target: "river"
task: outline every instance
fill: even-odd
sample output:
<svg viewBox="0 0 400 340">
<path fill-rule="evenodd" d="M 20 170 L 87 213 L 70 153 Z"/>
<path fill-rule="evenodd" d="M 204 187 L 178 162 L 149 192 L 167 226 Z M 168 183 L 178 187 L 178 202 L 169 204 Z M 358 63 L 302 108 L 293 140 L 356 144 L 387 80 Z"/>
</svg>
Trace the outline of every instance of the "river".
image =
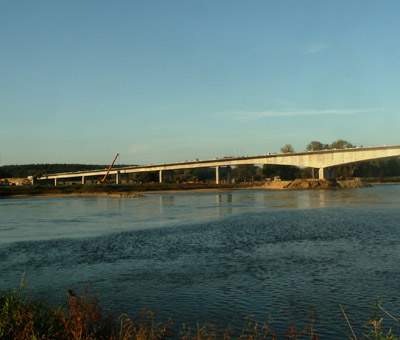
<svg viewBox="0 0 400 340">
<path fill-rule="evenodd" d="M 350 332 L 339 305 L 340 302 L 358 333 L 371 314 L 368 306 L 378 297 L 384 297 L 384 305 L 393 315 L 400 316 L 400 185 L 367 188 L 325 191 L 277 191 L 249 190 L 226 192 L 155 194 L 132 198 L 41 198 L 0 200 L 0 289 L 18 287 L 22 273 L 37 292 L 55 303 L 65 296 L 68 287 L 78 292 L 88 286 L 98 293 L 101 301 L 115 312 L 136 315 L 145 307 L 150 308 L 158 320 L 166 321 L 170 315 L 177 324 L 216 323 L 222 327 L 238 327 L 245 316 L 252 315 L 261 322 L 271 318 L 271 327 L 279 332 L 294 323 L 300 327 L 315 313 L 315 326 L 322 339 L 345 338 Z"/>
</svg>

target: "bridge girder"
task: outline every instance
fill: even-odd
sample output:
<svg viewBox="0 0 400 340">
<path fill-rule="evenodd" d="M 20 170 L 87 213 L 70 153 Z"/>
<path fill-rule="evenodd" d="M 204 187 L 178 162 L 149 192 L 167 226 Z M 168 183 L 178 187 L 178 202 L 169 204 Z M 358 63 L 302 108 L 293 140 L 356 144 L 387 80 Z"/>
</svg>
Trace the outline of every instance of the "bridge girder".
<svg viewBox="0 0 400 340">
<path fill-rule="evenodd" d="M 387 158 L 400 157 L 400 145 L 396 146 L 388 146 L 332 150 L 279 154 L 271 154 L 247 157 L 237 157 L 209 160 L 155 165 L 120 168 L 109 171 L 112 175 L 147 172 L 159 172 L 165 170 L 177 170 L 207 167 L 234 166 L 240 165 L 257 164 L 264 165 L 264 164 L 308 167 L 320 169 L 325 169 L 347 164 Z M 40 180 L 82 177 L 101 176 L 105 174 L 107 170 L 98 170 L 96 171 L 84 171 L 72 173 L 62 173 L 43 176 L 37 179 Z"/>
</svg>

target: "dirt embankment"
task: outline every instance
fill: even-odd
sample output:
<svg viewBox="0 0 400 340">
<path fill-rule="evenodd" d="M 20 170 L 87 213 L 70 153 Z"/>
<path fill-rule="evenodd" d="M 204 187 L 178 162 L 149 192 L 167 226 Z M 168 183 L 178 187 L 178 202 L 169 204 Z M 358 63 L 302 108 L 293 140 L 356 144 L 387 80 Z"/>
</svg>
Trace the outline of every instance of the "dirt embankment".
<svg viewBox="0 0 400 340">
<path fill-rule="evenodd" d="M 359 188 L 371 186 L 369 183 L 364 182 L 360 179 L 344 180 L 310 179 L 295 179 L 297 180 L 289 181 L 275 180 L 267 182 L 266 189 L 271 190 L 295 190 L 318 189 L 330 189 L 353 188 Z"/>
</svg>

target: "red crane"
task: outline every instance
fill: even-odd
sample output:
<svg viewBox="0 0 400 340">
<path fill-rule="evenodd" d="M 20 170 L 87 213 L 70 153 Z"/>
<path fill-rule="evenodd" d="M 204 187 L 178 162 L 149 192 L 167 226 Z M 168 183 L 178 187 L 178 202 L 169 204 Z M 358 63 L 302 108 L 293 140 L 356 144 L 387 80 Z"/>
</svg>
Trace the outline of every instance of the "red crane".
<svg viewBox="0 0 400 340">
<path fill-rule="evenodd" d="M 106 174 L 105 175 L 101 180 L 100 183 L 104 183 L 105 182 L 110 171 L 115 162 L 119 155 L 118 153 L 117 153 L 114 159 L 110 165 L 108 169 Z"/>
</svg>

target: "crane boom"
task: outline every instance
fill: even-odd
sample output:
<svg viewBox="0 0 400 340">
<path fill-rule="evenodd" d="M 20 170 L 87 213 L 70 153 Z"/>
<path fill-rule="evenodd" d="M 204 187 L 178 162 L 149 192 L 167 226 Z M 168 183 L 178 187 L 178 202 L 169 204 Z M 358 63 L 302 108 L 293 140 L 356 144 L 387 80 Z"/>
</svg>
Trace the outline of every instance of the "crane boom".
<svg viewBox="0 0 400 340">
<path fill-rule="evenodd" d="M 104 183 L 105 182 L 108 175 L 111 169 L 119 155 L 118 153 L 117 153 L 114 159 L 110 165 L 108 169 L 106 174 L 105 175 L 101 180 L 100 183 Z"/>
</svg>

